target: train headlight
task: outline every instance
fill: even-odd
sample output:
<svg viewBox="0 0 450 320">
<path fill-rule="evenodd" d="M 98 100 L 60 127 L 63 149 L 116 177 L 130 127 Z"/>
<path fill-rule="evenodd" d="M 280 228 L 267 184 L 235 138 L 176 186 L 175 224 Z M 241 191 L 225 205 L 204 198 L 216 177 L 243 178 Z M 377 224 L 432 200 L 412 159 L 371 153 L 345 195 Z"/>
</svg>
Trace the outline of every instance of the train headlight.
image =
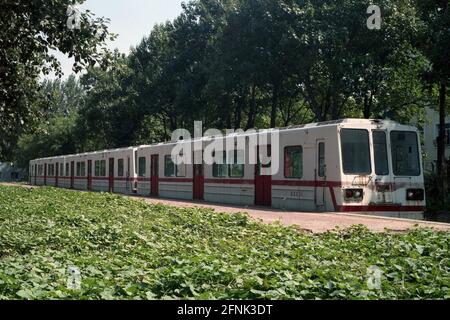
<svg viewBox="0 0 450 320">
<path fill-rule="evenodd" d="M 345 200 L 350 201 L 362 201 L 364 196 L 363 189 L 346 189 L 344 192 L 345 196 Z"/>
<path fill-rule="evenodd" d="M 409 201 L 423 201 L 425 198 L 425 194 L 424 189 L 408 189 L 406 192 L 406 200 Z"/>
</svg>

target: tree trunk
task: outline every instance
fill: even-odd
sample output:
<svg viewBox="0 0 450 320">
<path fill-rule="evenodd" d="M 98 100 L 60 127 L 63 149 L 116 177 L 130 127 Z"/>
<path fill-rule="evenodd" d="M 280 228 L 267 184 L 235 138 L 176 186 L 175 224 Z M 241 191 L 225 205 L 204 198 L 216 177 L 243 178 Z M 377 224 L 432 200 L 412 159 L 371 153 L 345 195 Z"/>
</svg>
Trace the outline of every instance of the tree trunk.
<svg viewBox="0 0 450 320">
<path fill-rule="evenodd" d="M 222 106 L 224 114 L 223 115 L 225 123 L 225 128 L 230 129 L 231 129 L 232 125 L 231 115 L 232 111 L 231 112 L 230 94 L 227 92 L 223 99 L 223 104 Z"/>
<path fill-rule="evenodd" d="M 447 188 L 448 183 L 447 178 L 447 168 L 445 156 L 445 144 L 446 106 L 446 85 L 443 80 L 440 85 L 439 96 L 439 136 L 437 140 L 437 170 L 438 176 L 441 181 L 439 181 L 439 185 L 440 191 L 442 196 L 446 196 L 448 191 Z"/>
<path fill-rule="evenodd" d="M 252 91 L 251 95 L 250 110 L 249 110 L 247 122 L 246 129 L 247 130 L 254 128 L 255 124 L 256 104 L 256 86 L 254 83 L 251 90 Z"/>
<path fill-rule="evenodd" d="M 370 96 L 368 96 L 366 92 L 364 99 L 364 112 L 363 110 L 364 118 L 366 119 L 370 119 L 372 113 L 373 95 L 371 91 Z"/>
<path fill-rule="evenodd" d="M 278 108 L 279 92 L 278 85 L 273 85 L 272 103 L 271 110 L 271 115 L 270 126 L 271 128 L 275 128 L 276 126 L 277 114 Z"/>
<path fill-rule="evenodd" d="M 338 101 L 338 98 L 335 94 L 331 99 L 331 120 L 338 120 L 340 116 L 340 105 Z"/>
<path fill-rule="evenodd" d="M 235 110 L 234 128 L 235 130 L 240 128 L 242 119 L 242 111 L 245 107 L 246 101 L 247 92 L 243 90 L 240 91 L 240 96 L 237 102 Z"/>
</svg>

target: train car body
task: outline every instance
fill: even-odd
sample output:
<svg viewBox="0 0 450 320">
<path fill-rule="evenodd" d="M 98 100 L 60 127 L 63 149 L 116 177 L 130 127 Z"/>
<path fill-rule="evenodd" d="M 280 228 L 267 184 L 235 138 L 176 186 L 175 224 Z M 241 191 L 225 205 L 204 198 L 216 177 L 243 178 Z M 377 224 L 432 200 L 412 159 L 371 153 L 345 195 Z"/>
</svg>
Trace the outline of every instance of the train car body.
<svg viewBox="0 0 450 320">
<path fill-rule="evenodd" d="M 135 156 L 136 148 L 131 147 L 129 148 L 109 150 L 50 158 L 37 159 L 30 162 L 30 183 L 36 185 L 45 185 L 78 190 L 94 191 L 113 192 L 127 194 L 131 194 L 135 192 L 135 183 L 136 179 L 135 166 Z"/>
<path fill-rule="evenodd" d="M 424 184 L 419 134 L 416 128 L 384 120 L 346 119 L 280 129 L 274 129 L 189 140 L 177 143 L 168 143 L 54 158 L 40 159 L 30 162 L 32 184 L 57 186 L 85 190 L 125 193 L 135 192 L 143 196 L 196 200 L 245 206 L 257 205 L 289 210 L 315 212 L 337 212 L 358 213 L 421 219 L 425 207 Z M 53 174 L 53 165 L 62 164 L 70 170 L 69 177 L 80 182 L 62 183 L 63 178 L 57 182 L 48 175 L 49 166 Z M 205 152 L 215 144 L 229 145 L 228 140 L 235 146 L 230 152 L 225 146 L 216 159 L 224 159 L 210 164 L 204 161 Z M 172 154 L 173 148 L 180 145 L 189 146 L 192 162 L 175 164 Z M 78 172 L 77 162 L 85 162 L 86 172 Z M 252 148 L 256 148 L 256 161 L 251 162 Z M 263 163 L 264 154 L 271 158 L 271 162 Z M 259 139 L 263 135 L 268 135 L 269 139 Z M 126 176 L 119 169 L 125 167 Z M 196 157 L 202 160 L 194 163 Z"/>
</svg>

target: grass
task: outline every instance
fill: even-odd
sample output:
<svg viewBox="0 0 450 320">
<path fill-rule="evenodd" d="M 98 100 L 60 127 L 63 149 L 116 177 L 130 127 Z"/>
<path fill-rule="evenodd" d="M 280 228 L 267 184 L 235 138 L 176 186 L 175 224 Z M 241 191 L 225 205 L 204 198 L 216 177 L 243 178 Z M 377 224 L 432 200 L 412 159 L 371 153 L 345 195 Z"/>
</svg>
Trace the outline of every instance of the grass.
<svg viewBox="0 0 450 320">
<path fill-rule="evenodd" d="M 219 214 L 207 209 L 183 209 L 151 204 L 115 195 L 100 193 L 80 193 L 51 188 L 0 187 L 0 299 L 264 299 L 450 299 L 450 233 L 419 229 L 402 234 L 375 234 L 360 226 L 319 235 L 302 234 L 292 228 L 264 225 L 253 221 L 244 215 Z M 368 269 L 376 265 L 383 273 L 380 290 L 367 287 Z M 76 266 L 81 271 L 81 287 L 78 291 L 67 287 L 68 271 L 69 266 Z"/>
</svg>

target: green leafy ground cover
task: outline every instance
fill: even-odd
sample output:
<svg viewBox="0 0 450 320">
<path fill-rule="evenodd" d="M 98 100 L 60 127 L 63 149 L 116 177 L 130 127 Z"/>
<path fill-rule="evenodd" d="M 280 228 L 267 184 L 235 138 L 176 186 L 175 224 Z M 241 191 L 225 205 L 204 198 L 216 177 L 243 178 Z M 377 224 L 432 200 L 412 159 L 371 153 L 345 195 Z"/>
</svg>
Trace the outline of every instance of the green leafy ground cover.
<svg viewBox="0 0 450 320">
<path fill-rule="evenodd" d="M 116 299 L 205 298 L 258 299 L 263 298 L 286 299 L 362 299 L 371 298 L 402 299 L 450 298 L 450 233 L 419 229 L 403 234 L 375 234 L 361 227 L 318 235 L 302 234 L 292 228 L 264 225 L 253 221 L 244 215 L 219 214 L 206 209 L 182 209 L 150 204 L 115 195 L 95 193 L 81 193 L 51 188 L 30 189 L 15 187 L 0 187 L 0 299 Z M 367 282 L 367 268 L 377 265 L 383 272 L 381 290 L 369 289 Z M 81 271 L 82 281 L 81 290 L 67 289 L 68 266 L 77 266 Z"/>
</svg>

